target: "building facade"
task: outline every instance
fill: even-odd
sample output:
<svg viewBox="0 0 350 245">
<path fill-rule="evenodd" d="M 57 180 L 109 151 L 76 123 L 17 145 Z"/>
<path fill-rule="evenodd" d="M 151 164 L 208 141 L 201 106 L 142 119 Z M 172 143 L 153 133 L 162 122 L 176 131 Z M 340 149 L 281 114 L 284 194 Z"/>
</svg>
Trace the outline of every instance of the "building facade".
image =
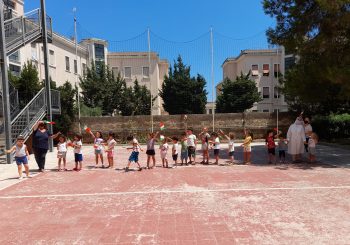
<svg viewBox="0 0 350 245">
<path fill-rule="evenodd" d="M 282 94 L 280 94 L 278 87 L 279 84 L 278 79 L 284 75 L 285 66 L 284 51 L 283 47 L 276 49 L 250 50 L 243 50 L 238 57 L 232 58 L 227 58 L 222 65 L 223 73 L 223 81 L 227 78 L 234 81 L 241 73 L 246 74 L 250 73 L 251 80 L 255 81 L 259 92 L 261 92 L 262 100 L 254 105 L 249 111 L 258 112 L 273 112 L 277 110 L 282 111 L 288 111 L 287 105 Z M 215 88 L 218 96 L 221 92 L 222 81 Z"/>
</svg>

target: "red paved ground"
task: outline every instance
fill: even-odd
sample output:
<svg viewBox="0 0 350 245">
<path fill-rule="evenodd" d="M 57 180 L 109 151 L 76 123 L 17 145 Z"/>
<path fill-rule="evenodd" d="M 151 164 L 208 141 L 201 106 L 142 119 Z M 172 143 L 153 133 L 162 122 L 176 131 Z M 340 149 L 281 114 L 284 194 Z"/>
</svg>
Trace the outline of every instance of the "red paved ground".
<svg viewBox="0 0 350 245">
<path fill-rule="evenodd" d="M 19 183 L 0 192 L 0 244 L 195 244 L 199 245 L 216 244 L 350 244 L 350 169 L 319 167 L 307 170 L 294 166 L 289 167 L 261 166 L 204 166 L 200 165 L 170 169 L 157 168 L 152 170 L 134 171 L 126 173 L 120 170 L 89 169 L 92 157 L 88 157 L 85 171 L 77 172 L 48 172 Z M 116 167 L 120 169 L 125 165 L 120 163 Z M 123 163 L 128 155 L 123 154 Z"/>
</svg>

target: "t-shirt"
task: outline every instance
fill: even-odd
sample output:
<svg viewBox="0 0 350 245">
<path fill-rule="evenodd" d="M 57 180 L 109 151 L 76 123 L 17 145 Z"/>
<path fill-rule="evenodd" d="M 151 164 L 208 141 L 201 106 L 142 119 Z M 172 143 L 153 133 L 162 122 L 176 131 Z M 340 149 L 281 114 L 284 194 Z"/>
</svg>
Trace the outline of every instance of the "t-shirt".
<svg viewBox="0 0 350 245">
<path fill-rule="evenodd" d="M 65 142 L 61 143 L 60 141 L 58 144 L 58 151 L 61 152 L 67 152 L 67 143 Z"/>
<path fill-rule="evenodd" d="M 229 152 L 233 152 L 234 150 L 234 140 L 232 140 L 230 139 L 228 143 L 228 145 L 229 149 L 228 147 Z"/>
<path fill-rule="evenodd" d="M 74 153 L 78 154 L 82 154 L 82 146 L 81 148 L 82 144 L 82 141 L 80 140 L 78 141 L 74 141 L 73 144 L 81 147 L 79 148 L 75 146 L 74 149 Z"/>
<path fill-rule="evenodd" d="M 168 143 L 165 143 L 160 145 L 160 149 L 162 153 L 166 153 L 167 152 L 169 147 Z"/>
<path fill-rule="evenodd" d="M 218 137 L 216 137 L 214 141 L 214 149 L 220 149 L 220 138 Z"/>
<path fill-rule="evenodd" d="M 252 141 L 252 137 L 251 136 L 247 136 L 244 141 L 243 143 L 244 147 L 250 147 L 250 145 Z"/>
<path fill-rule="evenodd" d="M 147 150 L 154 150 L 155 140 L 153 137 L 152 139 L 148 140 L 147 145 Z"/>
<path fill-rule="evenodd" d="M 33 148 L 46 149 L 50 148 L 49 147 L 48 142 L 49 137 L 52 135 L 49 131 L 42 132 L 38 129 L 33 132 L 33 141 L 32 139 Z"/>
<path fill-rule="evenodd" d="M 286 151 L 288 147 L 287 142 L 285 139 L 280 139 L 278 143 L 279 150 L 283 150 Z"/>
<path fill-rule="evenodd" d="M 209 133 L 205 133 L 204 135 L 203 133 L 201 140 L 202 138 L 202 144 L 207 143 L 208 143 L 208 141 L 210 137 Z"/>
<path fill-rule="evenodd" d="M 176 155 L 177 153 L 178 155 L 178 149 L 179 145 L 180 144 L 177 143 L 173 144 L 172 149 L 172 154 Z"/>
<path fill-rule="evenodd" d="M 137 139 L 135 137 L 133 140 L 133 152 L 139 152 L 140 151 L 140 147 Z"/>
<path fill-rule="evenodd" d="M 114 150 L 114 146 L 115 146 L 117 142 L 113 139 L 109 140 L 107 140 L 108 150 Z"/>
<path fill-rule="evenodd" d="M 310 138 L 308 142 L 308 147 L 315 148 L 316 147 L 316 143 L 314 139 Z"/>
<path fill-rule="evenodd" d="M 16 144 L 15 157 L 22 157 L 26 156 L 26 149 L 27 147 L 24 143 L 22 147 L 18 147 Z"/>
<path fill-rule="evenodd" d="M 187 146 L 188 148 L 187 141 L 181 141 L 181 152 L 187 152 L 188 151 Z"/>
<path fill-rule="evenodd" d="M 305 127 L 305 133 L 307 137 L 309 137 L 309 135 L 307 135 L 309 133 L 313 131 L 311 130 L 313 130 L 311 125 L 309 124 L 308 123 Z"/>
<path fill-rule="evenodd" d="M 187 143 L 188 147 L 192 146 L 193 148 L 195 145 L 196 136 L 193 134 L 192 134 L 188 136 L 187 139 Z"/>
<path fill-rule="evenodd" d="M 268 136 L 265 141 L 267 143 L 267 147 L 270 149 L 275 148 L 276 145 L 275 144 L 273 136 Z"/>
<path fill-rule="evenodd" d="M 103 141 L 105 141 L 101 138 L 95 138 L 94 142 L 95 146 L 95 149 L 98 150 L 102 150 L 103 149 L 102 144 Z"/>
</svg>

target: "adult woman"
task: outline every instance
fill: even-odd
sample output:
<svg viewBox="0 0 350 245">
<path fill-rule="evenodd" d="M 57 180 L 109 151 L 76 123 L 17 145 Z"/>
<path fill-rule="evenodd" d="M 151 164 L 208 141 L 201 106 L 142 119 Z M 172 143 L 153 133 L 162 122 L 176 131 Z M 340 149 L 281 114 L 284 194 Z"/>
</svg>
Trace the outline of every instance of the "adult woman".
<svg viewBox="0 0 350 245">
<path fill-rule="evenodd" d="M 304 126 L 304 122 L 301 116 L 296 119 L 296 121 L 289 127 L 287 135 L 288 145 L 288 153 L 292 155 L 293 162 L 297 162 L 301 161 L 301 156 L 304 152 L 304 145 L 306 142 Z"/>
<path fill-rule="evenodd" d="M 305 130 L 306 142 L 307 144 L 305 144 L 305 148 L 306 152 L 308 152 L 308 142 L 311 135 L 313 131 L 312 127 L 310 123 L 310 120 L 307 116 L 304 120 L 305 128 L 304 126 Z"/>
<path fill-rule="evenodd" d="M 46 124 L 42 121 L 39 121 L 34 125 L 33 130 L 33 138 L 32 143 L 34 155 L 40 172 L 43 172 L 45 168 L 45 161 L 46 156 L 49 146 L 49 138 L 53 138 L 57 137 L 60 133 L 59 131 L 57 134 L 53 135 L 47 130 Z"/>
</svg>

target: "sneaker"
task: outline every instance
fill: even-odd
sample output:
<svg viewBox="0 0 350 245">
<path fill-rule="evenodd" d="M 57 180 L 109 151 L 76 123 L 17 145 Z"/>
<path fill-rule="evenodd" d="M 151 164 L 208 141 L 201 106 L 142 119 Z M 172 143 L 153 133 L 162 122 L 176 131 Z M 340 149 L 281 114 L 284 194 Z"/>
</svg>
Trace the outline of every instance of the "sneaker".
<svg viewBox="0 0 350 245">
<path fill-rule="evenodd" d="M 125 169 L 125 172 L 128 172 L 129 170 L 129 168 L 127 166 Z"/>
<path fill-rule="evenodd" d="M 24 178 L 21 176 L 17 178 L 20 180 L 22 180 Z"/>
<path fill-rule="evenodd" d="M 33 178 L 31 177 L 33 176 L 30 175 L 26 176 L 26 178 Z"/>
<path fill-rule="evenodd" d="M 77 168 L 73 168 L 73 171 L 77 171 L 79 169 Z"/>
<path fill-rule="evenodd" d="M 138 171 L 142 171 L 142 168 L 139 168 Z"/>
</svg>

